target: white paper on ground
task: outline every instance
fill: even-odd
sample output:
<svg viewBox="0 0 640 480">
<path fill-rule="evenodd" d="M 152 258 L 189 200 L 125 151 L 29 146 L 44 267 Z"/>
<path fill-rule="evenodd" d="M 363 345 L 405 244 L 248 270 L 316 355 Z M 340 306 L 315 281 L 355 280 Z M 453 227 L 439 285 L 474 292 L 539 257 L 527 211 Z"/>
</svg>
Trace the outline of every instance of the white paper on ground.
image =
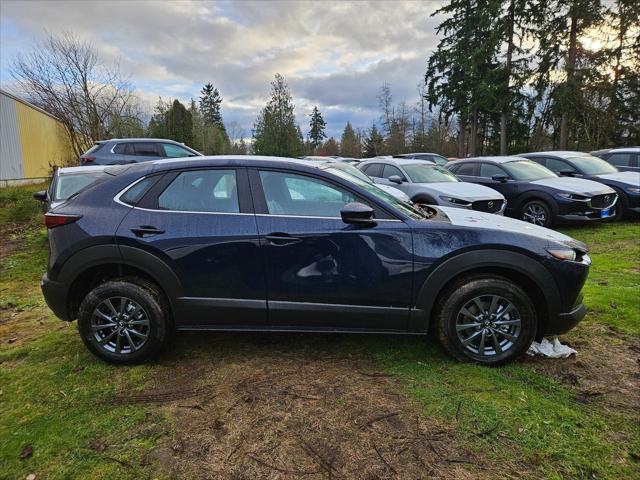
<svg viewBox="0 0 640 480">
<path fill-rule="evenodd" d="M 527 351 L 527 354 L 533 356 L 537 355 L 549 358 L 567 358 L 573 354 L 577 354 L 576 350 L 566 345 L 561 344 L 557 337 L 550 341 L 544 337 L 541 342 L 533 342 Z"/>
</svg>

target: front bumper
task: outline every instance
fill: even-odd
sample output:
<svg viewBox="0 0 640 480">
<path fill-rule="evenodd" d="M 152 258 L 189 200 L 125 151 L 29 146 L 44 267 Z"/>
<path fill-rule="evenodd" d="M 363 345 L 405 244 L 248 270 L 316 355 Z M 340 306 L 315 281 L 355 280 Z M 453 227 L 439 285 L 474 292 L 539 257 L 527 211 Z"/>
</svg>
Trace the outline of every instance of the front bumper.
<svg viewBox="0 0 640 480">
<path fill-rule="evenodd" d="M 46 303 L 56 316 L 62 320 L 67 321 L 74 320 L 69 317 L 67 297 L 67 290 L 66 286 L 58 282 L 53 281 L 48 278 L 46 273 L 42 278 L 40 283 L 42 292 Z"/>
<path fill-rule="evenodd" d="M 570 311 L 565 313 L 560 313 L 554 321 L 548 322 L 543 332 L 540 332 L 540 336 L 551 335 L 559 335 L 567 332 L 573 328 L 583 319 L 586 314 L 586 308 L 584 304 L 580 303 Z"/>
<path fill-rule="evenodd" d="M 571 222 L 580 222 L 601 221 L 615 217 L 616 211 L 618 207 L 618 198 L 616 197 L 614 201 L 607 206 L 602 208 L 593 206 L 590 201 L 569 200 L 561 199 L 557 199 L 558 207 L 558 211 L 555 217 L 557 220 Z M 603 211 L 609 212 L 606 216 L 602 216 Z"/>
</svg>

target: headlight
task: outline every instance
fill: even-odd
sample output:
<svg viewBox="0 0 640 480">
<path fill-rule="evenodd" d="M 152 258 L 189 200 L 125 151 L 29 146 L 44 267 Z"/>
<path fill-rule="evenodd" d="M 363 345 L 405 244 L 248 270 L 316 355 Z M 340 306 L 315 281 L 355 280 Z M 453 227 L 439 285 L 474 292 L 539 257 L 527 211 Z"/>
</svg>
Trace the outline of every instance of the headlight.
<svg viewBox="0 0 640 480">
<path fill-rule="evenodd" d="M 586 202 L 590 200 L 591 200 L 591 198 L 583 195 L 581 195 L 570 193 L 566 193 L 562 192 L 564 193 L 557 193 L 557 196 L 562 198 L 567 199 Z"/>
<path fill-rule="evenodd" d="M 628 187 L 627 190 L 628 192 L 633 193 L 640 193 L 640 188 L 638 187 Z"/>
<path fill-rule="evenodd" d="M 547 252 L 555 258 L 560 260 L 564 260 L 575 261 L 577 256 L 575 249 L 565 248 L 546 248 Z"/>
<path fill-rule="evenodd" d="M 444 201 L 455 205 L 466 206 L 470 207 L 472 203 L 465 200 L 463 200 L 447 196 L 440 196 L 440 199 Z"/>
</svg>

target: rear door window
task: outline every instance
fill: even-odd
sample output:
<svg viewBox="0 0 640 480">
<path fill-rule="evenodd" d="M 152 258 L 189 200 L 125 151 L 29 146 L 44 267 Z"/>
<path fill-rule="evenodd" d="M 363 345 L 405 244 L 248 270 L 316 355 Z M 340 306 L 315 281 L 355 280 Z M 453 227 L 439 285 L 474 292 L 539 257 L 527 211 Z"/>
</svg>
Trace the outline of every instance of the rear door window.
<svg viewBox="0 0 640 480">
<path fill-rule="evenodd" d="M 206 169 L 208 170 L 183 171 L 177 176 L 158 197 L 158 207 L 163 210 L 198 212 L 240 213 L 236 175 L 236 170 Z"/>
<path fill-rule="evenodd" d="M 131 143 L 118 143 L 113 149 L 113 153 L 125 155 L 133 155 L 135 154 Z"/>
<path fill-rule="evenodd" d="M 163 156 L 164 152 L 160 153 L 157 143 L 145 142 L 135 142 L 132 143 L 135 155 L 137 156 L 158 157 Z"/>
<path fill-rule="evenodd" d="M 455 175 L 472 176 L 478 176 L 478 169 L 476 163 L 465 163 L 455 167 Z"/>
<path fill-rule="evenodd" d="M 366 165 L 363 169 L 367 175 L 371 177 L 382 178 L 383 164 L 377 163 Z"/>
<path fill-rule="evenodd" d="M 608 162 L 615 166 L 629 167 L 634 165 L 632 164 L 633 157 L 633 153 L 613 153 L 607 158 Z"/>
</svg>

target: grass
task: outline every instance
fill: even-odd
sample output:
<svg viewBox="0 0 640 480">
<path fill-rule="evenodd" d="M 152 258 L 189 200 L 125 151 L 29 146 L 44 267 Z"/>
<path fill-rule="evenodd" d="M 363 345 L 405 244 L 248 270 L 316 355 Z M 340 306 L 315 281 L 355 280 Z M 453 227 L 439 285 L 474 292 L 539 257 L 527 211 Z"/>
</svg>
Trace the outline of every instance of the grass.
<svg viewBox="0 0 640 480">
<path fill-rule="evenodd" d="M 170 368 L 153 364 L 119 369 L 96 360 L 86 351 L 75 331 L 75 324 L 67 325 L 54 318 L 42 301 L 38 281 L 46 266 L 46 231 L 40 226 L 38 205 L 29 195 L 43 186 L 0 190 L 0 227 L 8 242 L 20 245 L 0 261 L 0 478 L 23 478 L 32 471 L 42 478 L 147 478 L 157 471 L 143 461 L 147 453 L 171 433 L 173 419 L 165 411 L 142 405 L 116 405 L 109 401 L 115 393 L 158 383 L 158 370 Z M 349 348 L 353 355 L 372 357 L 400 380 L 399 393 L 414 398 L 424 415 L 454 426 L 465 447 L 477 453 L 487 463 L 517 462 L 524 476 L 540 475 L 546 478 L 638 478 L 640 471 L 637 457 L 640 452 L 640 433 L 634 412 L 608 408 L 599 403 L 584 403 L 576 400 L 576 390 L 553 379 L 530 362 L 518 362 L 503 368 L 491 369 L 457 363 L 444 355 L 437 345 L 414 338 L 358 337 L 338 344 L 337 349 Z M 586 337 L 591 328 L 611 328 L 636 342 L 640 333 L 640 224 L 628 222 L 567 229 L 562 231 L 590 245 L 593 267 L 584 290 L 589 313 L 574 335 Z M 33 446 L 33 454 L 24 460 L 19 455 L 28 444 Z M 183 344 L 182 356 L 200 355 Z M 264 355 L 264 347 L 248 354 L 243 346 L 244 355 Z M 344 404 L 345 399 L 336 397 L 336 405 Z"/>
</svg>

